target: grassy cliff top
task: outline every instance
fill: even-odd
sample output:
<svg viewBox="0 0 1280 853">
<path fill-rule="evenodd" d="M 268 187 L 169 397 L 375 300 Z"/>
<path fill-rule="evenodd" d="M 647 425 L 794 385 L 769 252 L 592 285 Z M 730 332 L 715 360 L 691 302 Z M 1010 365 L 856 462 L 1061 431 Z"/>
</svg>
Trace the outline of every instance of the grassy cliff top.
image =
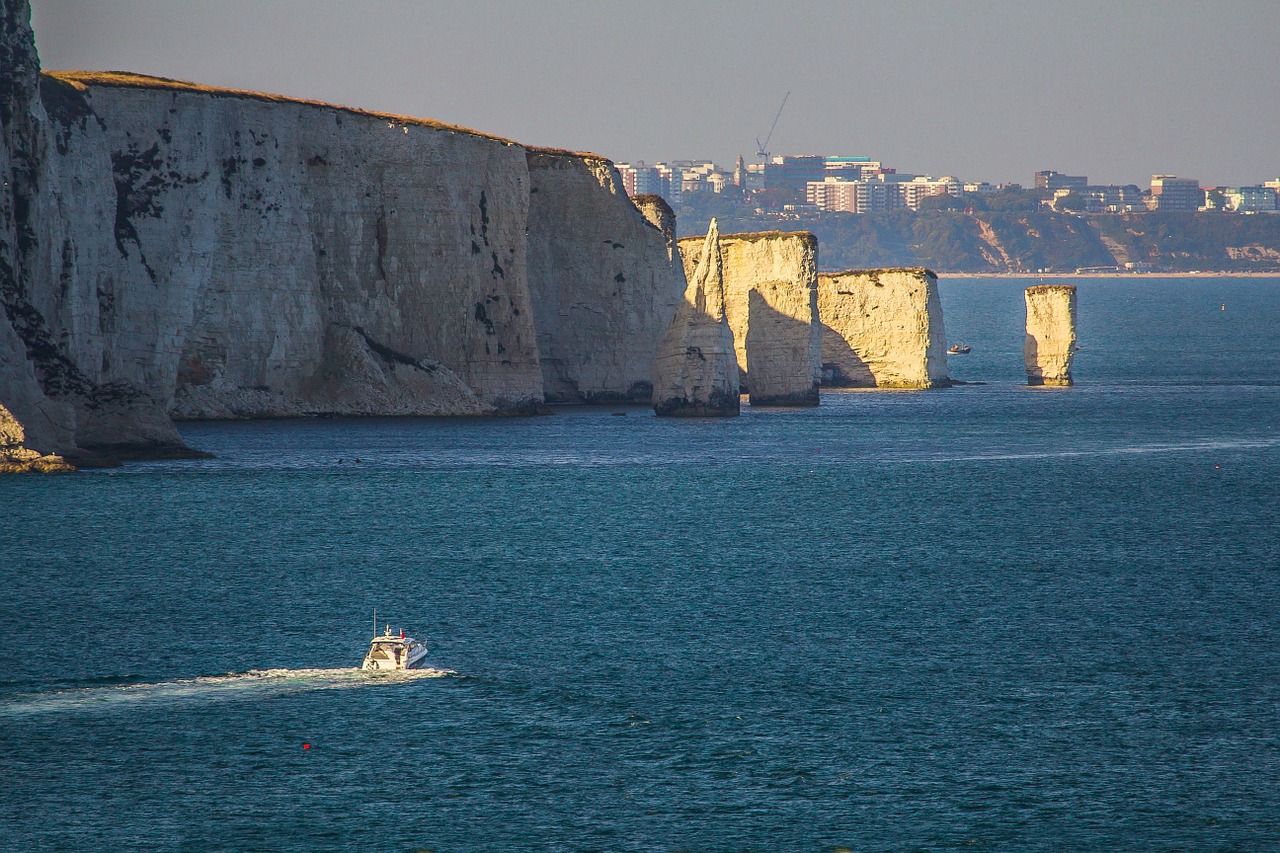
<svg viewBox="0 0 1280 853">
<path fill-rule="evenodd" d="M 817 249 L 818 242 L 817 238 L 812 232 L 806 231 L 775 231 L 747 232 L 720 234 L 719 238 L 721 242 L 731 241 L 744 242 L 756 242 L 766 240 L 782 238 L 798 238 L 807 245 Z M 693 236 L 681 238 L 680 243 L 699 241 L 705 241 L 705 234 L 700 236 Z"/>
<path fill-rule="evenodd" d="M 832 278 L 855 275 L 866 276 L 876 276 L 887 273 L 902 273 L 917 274 L 935 278 L 937 274 L 928 268 L 920 267 L 880 267 L 882 268 L 856 269 L 832 272 L 819 272 L 818 278 Z"/>
<path fill-rule="evenodd" d="M 530 153 L 542 155 L 571 157 L 583 159 L 593 160 L 612 165 L 612 161 L 608 157 L 591 152 L 576 151 L 565 149 L 549 147 L 529 146 L 524 146 Z"/>
<path fill-rule="evenodd" d="M 434 120 L 388 113 L 376 112 L 318 101 L 252 91 L 216 87 L 184 81 L 127 72 L 63 70 L 41 72 L 45 76 L 72 86 L 81 91 L 94 87 L 130 88 L 209 95 L 213 97 L 238 98 L 271 103 L 295 104 L 334 110 L 349 114 L 402 124 L 470 135 L 510 145 L 520 145 L 515 141 L 491 134 Z"/>
</svg>

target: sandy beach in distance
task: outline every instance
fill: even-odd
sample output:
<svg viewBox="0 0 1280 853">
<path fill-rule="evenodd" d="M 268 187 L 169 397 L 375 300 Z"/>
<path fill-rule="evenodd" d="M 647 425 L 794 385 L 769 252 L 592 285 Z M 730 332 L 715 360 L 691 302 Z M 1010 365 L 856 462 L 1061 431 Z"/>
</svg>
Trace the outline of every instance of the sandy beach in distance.
<svg viewBox="0 0 1280 853">
<path fill-rule="evenodd" d="M 1088 278 L 1124 278 L 1137 280 L 1159 278 L 1280 278 L 1280 271 L 1266 272 L 1242 271 L 1196 271 L 1194 272 L 1152 272 L 1134 273 L 1130 272 L 1092 273 L 1059 272 L 1049 273 L 994 273 L 936 272 L 938 278 L 956 279 L 987 278 L 1032 279 Z"/>
</svg>

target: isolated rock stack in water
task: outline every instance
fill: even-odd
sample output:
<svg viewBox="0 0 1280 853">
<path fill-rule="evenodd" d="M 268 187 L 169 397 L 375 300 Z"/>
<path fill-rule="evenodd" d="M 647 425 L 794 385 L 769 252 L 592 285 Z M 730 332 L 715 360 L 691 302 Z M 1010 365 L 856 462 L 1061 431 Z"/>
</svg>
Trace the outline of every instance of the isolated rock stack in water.
<svg viewBox="0 0 1280 853">
<path fill-rule="evenodd" d="M 836 387 L 933 388 L 947 386 L 946 337 L 936 275 L 925 268 L 859 270 L 819 275 L 817 291 L 822 337 L 822 384 Z"/>
<path fill-rule="evenodd" d="M 733 336 L 741 387 L 749 394 L 752 406 L 818 406 L 821 364 L 821 338 L 817 307 L 817 240 L 810 232 L 765 232 L 721 236 L 720 241 L 724 271 L 725 313 Z M 680 242 L 686 275 L 692 275 L 699 258 L 694 250 L 702 240 L 688 237 Z"/>
<path fill-rule="evenodd" d="M 1024 348 L 1024 359 L 1029 385 L 1068 386 L 1072 384 L 1071 366 L 1076 346 L 1075 324 L 1076 320 L 1076 287 L 1072 285 L 1042 285 L 1026 288 L 1025 295 L 1027 312 Z"/>
<path fill-rule="evenodd" d="M 655 364 L 653 401 L 655 412 L 661 416 L 713 417 L 738 415 L 740 411 L 738 364 L 733 335 L 726 318 L 723 264 L 716 221 L 712 220 L 696 267 L 659 349 Z"/>
</svg>

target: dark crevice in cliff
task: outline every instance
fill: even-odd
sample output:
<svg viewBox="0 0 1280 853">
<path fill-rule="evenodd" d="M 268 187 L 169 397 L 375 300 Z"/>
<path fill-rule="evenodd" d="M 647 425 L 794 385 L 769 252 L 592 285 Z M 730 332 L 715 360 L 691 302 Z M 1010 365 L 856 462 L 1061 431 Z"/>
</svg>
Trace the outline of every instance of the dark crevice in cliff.
<svg viewBox="0 0 1280 853">
<path fill-rule="evenodd" d="M 376 250 L 375 261 L 377 273 L 380 280 L 387 281 L 387 276 L 384 261 L 388 243 L 388 230 L 385 210 L 380 210 L 376 220 L 375 233 Z"/>
<path fill-rule="evenodd" d="M 374 339 L 361 326 L 350 326 L 352 330 L 359 334 L 369 348 L 388 363 L 405 365 L 417 368 L 429 373 L 436 373 L 441 367 L 440 363 L 433 361 L 417 359 L 409 355 L 394 349 Z"/>
<path fill-rule="evenodd" d="M 486 333 L 491 336 L 496 334 L 496 328 L 492 320 L 488 317 L 485 305 L 478 301 L 475 305 L 474 318 L 485 326 Z"/>
<path fill-rule="evenodd" d="M 27 357 L 35 367 L 38 380 L 44 393 L 54 398 L 89 394 L 94 386 L 59 347 L 49 331 L 43 316 L 29 301 L 27 294 L 14 269 L 4 258 L 0 256 L 0 287 L 3 291 L 5 312 L 10 324 L 23 342 Z"/>
</svg>

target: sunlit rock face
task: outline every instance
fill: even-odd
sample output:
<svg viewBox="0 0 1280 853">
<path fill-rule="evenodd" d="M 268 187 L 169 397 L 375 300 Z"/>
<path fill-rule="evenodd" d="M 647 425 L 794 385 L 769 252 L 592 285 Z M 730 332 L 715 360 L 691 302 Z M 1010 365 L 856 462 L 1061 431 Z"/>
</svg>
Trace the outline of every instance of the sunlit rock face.
<svg viewBox="0 0 1280 853">
<path fill-rule="evenodd" d="M 821 338 L 817 317 L 817 239 L 809 232 L 764 232 L 729 235 L 719 238 L 723 258 L 726 316 L 733 333 L 741 383 L 753 406 L 776 406 L 817 405 L 820 370 Z M 700 238 L 687 238 L 679 242 L 687 276 L 698 260 L 697 248 Z"/>
<path fill-rule="evenodd" d="M 1076 322 L 1077 304 L 1076 287 L 1072 285 L 1041 285 L 1027 288 L 1025 294 L 1027 313 L 1024 347 L 1024 361 L 1029 385 L 1068 386 L 1073 383 L 1071 369 L 1076 346 Z"/>
<path fill-rule="evenodd" d="M 603 402 L 648 402 L 653 396 L 652 381 L 656 352 L 685 289 L 683 270 L 673 254 L 674 215 L 661 199 L 652 198 L 633 205 L 627 197 L 617 171 L 609 161 L 590 155 L 530 148 L 527 155 L 530 185 L 528 241 L 528 273 L 546 401 L 550 403 Z"/>
<path fill-rule="evenodd" d="M 75 470 L 62 457 L 42 453 L 26 446 L 25 432 L 22 426 L 5 406 L 0 405 L 0 474 L 19 473 L 52 473 Z"/>
<path fill-rule="evenodd" d="M 698 417 L 733 416 L 740 413 L 738 366 L 733 334 L 726 316 L 723 265 L 716 222 L 712 220 L 708 234 L 702 240 L 702 248 L 684 294 L 659 348 L 654 371 L 653 404 L 657 415 Z"/>
<path fill-rule="evenodd" d="M 929 270 L 915 268 L 850 271 L 818 275 L 818 309 L 822 331 L 822 384 L 840 387 L 933 388 L 947 385 L 946 338 L 936 276 Z"/>
</svg>

